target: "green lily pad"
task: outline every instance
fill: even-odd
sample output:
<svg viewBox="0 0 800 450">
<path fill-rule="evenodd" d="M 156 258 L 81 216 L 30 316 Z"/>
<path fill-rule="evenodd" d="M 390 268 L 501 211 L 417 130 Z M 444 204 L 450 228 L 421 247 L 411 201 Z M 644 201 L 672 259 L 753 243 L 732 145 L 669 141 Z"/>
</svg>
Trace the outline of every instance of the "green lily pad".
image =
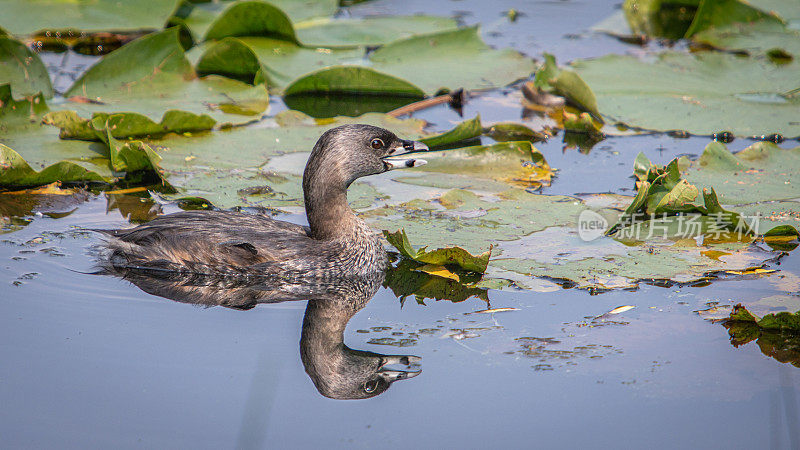
<svg viewBox="0 0 800 450">
<path fill-rule="evenodd" d="M 784 150 L 771 143 L 759 142 L 734 155 L 729 152 L 723 143 L 711 142 L 697 161 L 691 161 L 675 159 L 666 166 L 653 165 L 643 154 L 637 156 L 634 166 L 634 175 L 637 179 L 638 194 L 606 234 L 613 234 L 625 227 L 633 227 L 637 221 L 653 220 L 659 216 L 682 213 L 701 214 L 705 219 L 694 221 L 699 234 L 727 229 L 740 235 L 761 234 L 796 236 L 800 210 L 795 199 L 800 196 L 800 192 L 793 193 L 791 185 L 793 158 L 797 158 L 797 151 Z M 776 211 L 775 200 L 785 200 L 780 203 L 781 211 Z M 698 185 L 703 187 L 703 198 L 700 202 Z M 681 175 L 681 168 L 686 172 L 686 179 Z M 731 206 L 723 208 L 721 202 Z"/>
<path fill-rule="evenodd" d="M 384 45 L 396 40 L 407 38 L 414 35 L 432 33 L 457 28 L 457 22 L 453 19 L 445 17 L 415 15 L 413 16 L 382 16 L 359 18 L 327 18 L 296 24 L 295 28 L 298 38 L 305 46 L 316 47 L 355 47 Z"/>
<path fill-rule="evenodd" d="M 758 21 L 749 23 L 737 23 L 722 27 L 711 28 L 700 32 L 693 36 L 693 40 L 721 49 L 732 51 L 745 51 L 752 55 L 768 55 L 774 51 L 779 50 L 787 54 L 791 58 L 800 58 L 800 31 L 789 29 L 783 24 L 772 21 Z"/>
<path fill-rule="evenodd" d="M 376 228 L 387 230 L 404 229 L 415 243 L 429 247 L 439 248 L 458 246 L 472 253 L 485 252 L 500 241 L 512 241 L 548 227 L 573 223 L 582 207 L 579 201 L 569 197 L 536 195 L 519 189 L 514 189 L 495 194 L 487 198 L 465 190 L 456 189 L 448 192 L 438 198 L 426 201 L 415 200 L 395 206 L 376 208 L 363 213 L 362 217 Z"/>
<path fill-rule="evenodd" d="M 37 172 L 16 152 L 7 146 L 0 144 L 0 187 L 13 188 L 44 185 L 58 181 L 63 182 L 75 182 L 104 181 L 103 177 L 96 173 L 76 164 L 66 161 L 59 162 L 49 166 Z"/>
<path fill-rule="evenodd" d="M 204 35 L 204 40 L 220 39 L 225 37 L 244 36 L 263 36 L 291 42 L 297 42 L 294 28 L 290 19 L 281 9 L 266 2 L 245 0 L 232 3 L 209 26 Z"/>
<path fill-rule="evenodd" d="M 672 39 L 678 39 L 684 36 L 691 25 L 701 0 L 626 0 L 623 5 L 624 14 L 631 31 L 635 34 Z"/>
<path fill-rule="evenodd" d="M 199 197 L 209 201 L 215 206 L 221 208 L 230 208 L 238 206 L 260 207 L 276 209 L 300 210 L 304 204 L 301 176 L 289 173 L 276 172 L 254 168 L 242 168 L 226 170 L 194 168 L 191 172 L 166 171 L 166 176 L 170 184 L 177 189 L 178 193 L 165 196 L 169 199 L 179 199 L 187 197 Z M 370 207 L 386 196 L 364 182 L 354 182 L 347 193 L 351 207 L 358 209 Z"/>
<path fill-rule="evenodd" d="M 425 144 L 432 149 L 439 147 L 450 145 L 455 143 L 472 139 L 479 137 L 483 131 L 483 127 L 480 120 L 480 116 L 476 114 L 476 117 L 470 120 L 465 120 L 452 129 L 444 133 L 435 136 L 427 137 L 421 140 Z"/>
<path fill-rule="evenodd" d="M 534 130 L 524 125 L 511 122 L 496 123 L 484 128 L 483 133 L 496 141 L 502 142 L 528 140 L 534 142 L 546 140 L 547 136 L 543 133 Z"/>
<path fill-rule="evenodd" d="M 491 253 L 491 248 L 487 251 L 476 256 L 461 248 L 455 247 L 440 248 L 430 251 L 425 250 L 427 247 L 416 249 L 411 245 L 404 230 L 393 233 L 384 230 L 383 234 L 389 243 L 397 249 L 401 255 L 414 261 L 426 264 L 441 265 L 455 265 L 461 268 L 469 271 L 482 273 L 486 271 Z"/>
<path fill-rule="evenodd" d="M 695 34 L 706 29 L 728 25 L 732 23 L 745 23 L 759 21 L 766 21 L 776 23 L 782 23 L 782 20 L 777 16 L 761 10 L 739 0 L 701 0 L 692 22 L 685 36 L 690 37 Z"/>
<path fill-rule="evenodd" d="M 110 115 L 106 113 L 94 113 L 90 119 L 81 118 L 75 111 L 56 111 L 46 114 L 43 119 L 44 123 L 58 127 L 62 130 L 59 135 L 62 139 L 103 140 L 102 136 L 92 127 L 92 123 L 104 123 L 111 118 L 109 130 L 113 137 L 118 138 L 145 137 L 155 137 L 170 133 L 182 133 L 209 130 L 217 123 L 212 118 L 206 115 L 198 115 L 183 111 L 172 110 L 165 113 L 160 123 L 155 122 L 149 118 L 140 114 L 132 113 L 122 113 Z"/>
<path fill-rule="evenodd" d="M 357 95 L 364 94 L 368 95 L 373 94 L 377 95 L 400 96 L 417 99 L 422 98 L 425 94 L 419 87 L 395 76 L 380 72 L 367 67 L 357 66 L 333 66 L 310 73 L 295 80 L 285 89 L 284 94 L 290 96 L 301 94 L 324 93 L 333 93 Z"/>
<path fill-rule="evenodd" d="M 683 130 L 693 134 L 711 134 L 715 132 L 729 131 L 738 136 L 757 136 L 778 133 L 786 137 L 800 136 L 800 122 L 794 119 L 800 115 L 800 97 L 790 93 L 798 87 L 796 74 L 800 69 L 800 61 L 777 65 L 764 61 L 717 53 L 688 54 L 664 51 L 655 61 L 648 62 L 629 56 L 611 55 L 591 60 L 573 62 L 572 67 L 591 88 L 597 99 L 599 109 L 606 117 L 629 126 L 657 130 Z M 747 110 L 749 114 L 743 115 L 738 112 Z"/>
<path fill-rule="evenodd" d="M 530 74 L 535 67 L 531 60 L 512 50 L 494 50 L 484 43 L 478 34 L 476 27 L 413 36 L 387 44 L 365 58 L 362 48 L 324 49 L 303 48 L 290 41 L 252 37 L 233 40 L 227 39 L 207 46 L 197 63 L 199 72 L 232 75 L 240 79 L 257 80 L 261 77 L 270 81 L 272 90 L 278 91 L 285 86 L 284 95 L 293 95 L 325 92 L 379 94 L 390 96 L 408 96 L 418 98 L 426 94 L 433 94 L 443 88 L 487 89 L 504 86 Z"/>
<path fill-rule="evenodd" d="M 497 50 L 491 48 L 480 38 L 477 26 L 457 30 L 421 35 L 394 42 L 380 48 L 368 56 L 373 69 L 407 80 L 419 87 L 428 94 L 433 94 L 442 89 L 452 89 L 462 88 L 470 90 L 499 88 L 530 75 L 536 67 L 532 60 L 511 49 Z"/>
<path fill-rule="evenodd" d="M 13 35 L 27 35 L 43 30 L 74 30 L 88 32 L 111 31 L 126 32 L 142 30 L 155 30 L 163 28 L 180 3 L 180 0 L 145 0 L 129 1 L 107 0 L 37 0 L 33 2 L 25 0 L 0 0 L 0 25 Z"/>
<path fill-rule="evenodd" d="M 17 101 L 12 98 L 10 85 L 0 85 L 0 142 L 17 152 L 34 168 L 41 169 L 61 161 L 69 161 L 107 178 L 113 177 L 106 157 L 106 145 L 72 140 L 66 141 L 60 140 L 58 136 L 59 132 L 57 128 L 41 124 L 43 114 L 49 110 L 42 95 L 28 99 Z"/>
<path fill-rule="evenodd" d="M 204 114 L 223 124 L 237 124 L 249 122 L 258 117 L 268 106 L 268 95 L 264 86 L 251 86 L 241 82 L 218 76 L 197 77 L 178 42 L 178 28 L 173 28 L 159 33 L 152 34 L 136 40 L 107 55 L 75 82 L 65 95 L 77 100 L 64 105 L 65 109 L 72 109 L 83 115 L 94 113 L 134 112 L 159 121 L 168 110 L 180 110 L 199 115 Z"/>
<path fill-rule="evenodd" d="M 349 61 L 359 61 L 363 56 L 363 49 L 344 49 L 320 51 L 312 48 L 305 48 L 288 41 L 265 37 L 242 37 L 238 38 L 226 38 L 204 46 L 205 50 L 195 66 L 200 74 L 218 74 L 248 81 L 252 81 L 262 77 L 268 81 L 271 90 L 278 92 L 301 75 L 326 67 Z"/>
<path fill-rule="evenodd" d="M 708 274 L 728 270 L 739 270 L 760 266 L 777 254 L 750 247 L 747 243 L 734 242 L 722 243 L 711 242 L 698 245 L 694 239 L 657 239 L 631 246 L 606 237 L 588 243 L 581 240 L 573 229 L 565 228 L 534 233 L 517 243 L 513 242 L 500 246 L 501 254 L 492 261 L 493 266 L 530 277 L 543 277 L 570 282 L 572 286 L 594 290 L 634 288 L 642 281 L 681 282 L 685 283 L 707 279 Z M 538 244 L 538 251 L 532 255 L 525 247 Z M 525 286 L 525 279 L 513 280 Z M 504 255 L 520 255 L 514 258 L 504 258 Z M 519 253 L 510 253 L 517 248 Z"/>
<path fill-rule="evenodd" d="M 53 96 L 53 89 L 47 69 L 37 54 L 33 52 L 24 44 L 13 39 L 5 37 L 0 37 L 0 85 L 10 83 L 13 97 L 17 99 L 28 96 L 34 96 L 40 93 L 49 98 Z"/>
<path fill-rule="evenodd" d="M 597 101 L 593 92 L 579 76 L 571 70 L 558 67 L 554 56 L 545 52 L 544 56 L 545 62 L 538 68 L 533 82 L 535 87 L 539 89 L 551 91 L 566 98 L 573 105 L 582 110 L 590 113 L 600 121 L 601 116 L 597 106 Z"/>
<path fill-rule="evenodd" d="M 780 200 L 791 200 L 800 198 L 800 147 L 792 149 L 783 149 L 769 142 L 758 142 L 733 155 L 724 144 L 713 142 L 707 145 L 702 155 L 687 167 L 685 177 L 691 183 L 706 187 L 714 187 L 719 196 L 720 201 L 724 204 L 735 205 Z"/>
<path fill-rule="evenodd" d="M 314 18 L 330 17 L 338 10 L 338 0 L 270 0 L 267 8 L 260 3 L 267 3 L 246 0 L 237 2 L 229 1 L 224 1 L 193 4 L 190 13 L 182 20 L 196 41 L 201 41 L 215 22 L 218 27 L 224 25 L 228 27 L 226 19 L 220 23 L 221 16 L 236 4 L 240 14 L 247 16 L 251 15 L 255 17 L 271 18 L 265 14 L 273 10 L 269 6 L 277 7 L 294 23 L 308 20 Z M 230 24 L 231 29 L 236 24 Z M 256 35 L 264 35 L 263 32 Z"/>
</svg>

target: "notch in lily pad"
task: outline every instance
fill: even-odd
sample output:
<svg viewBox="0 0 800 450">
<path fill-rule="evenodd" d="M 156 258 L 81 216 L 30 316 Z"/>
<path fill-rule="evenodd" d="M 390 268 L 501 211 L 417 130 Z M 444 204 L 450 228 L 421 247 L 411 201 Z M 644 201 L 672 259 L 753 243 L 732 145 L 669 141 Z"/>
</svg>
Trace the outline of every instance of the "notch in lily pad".
<svg viewBox="0 0 800 450">
<path fill-rule="evenodd" d="M 486 271 L 491 254 L 491 249 L 479 255 L 473 255 L 463 248 L 455 247 L 440 248 L 432 251 L 426 251 L 427 247 L 416 249 L 412 246 L 404 230 L 400 230 L 394 233 L 384 230 L 383 233 L 388 242 L 397 249 L 400 254 L 404 257 L 425 264 L 430 264 L 442 266 L 454 265 L 468 271 L 482 273 Z"/>
</svg>

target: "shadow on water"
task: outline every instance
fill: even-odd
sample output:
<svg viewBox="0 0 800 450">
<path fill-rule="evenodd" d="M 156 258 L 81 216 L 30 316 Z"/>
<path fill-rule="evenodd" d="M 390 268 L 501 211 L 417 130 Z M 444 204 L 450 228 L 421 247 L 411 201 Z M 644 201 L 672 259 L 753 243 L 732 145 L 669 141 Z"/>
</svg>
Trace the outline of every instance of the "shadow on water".
<svg viewBox="0 0 800 450">
<path fill-rule="evenodd" d="M 417 368 L 422 358 L 411 355 L 389 355 L 353 349 L 344 344 L 344 333 L 349 320 L 372 299 L 385 279 L 385 274 L 380 272 L 364 277 L 296 279 L 281 277 L 232 277 L 191 274 L 153 270 L 116 268 L 105 269 L 97 274 L 112 275 L 125 279 L 147 293 L 179 302 L 209 307 L 218 306 L 244 311 L 249 310 L 260 304 L 270 304 L 292 301 L 308 300 L 302 326 L 300 346 L 300 355 L 305 370 L 321 395 L 335 399 L 362 399 L 376 396 L 384 392 L 396 381 L 416 377 L 422 370 L 393 369 L 386 366 L 396 365 Z"/>
</svg>

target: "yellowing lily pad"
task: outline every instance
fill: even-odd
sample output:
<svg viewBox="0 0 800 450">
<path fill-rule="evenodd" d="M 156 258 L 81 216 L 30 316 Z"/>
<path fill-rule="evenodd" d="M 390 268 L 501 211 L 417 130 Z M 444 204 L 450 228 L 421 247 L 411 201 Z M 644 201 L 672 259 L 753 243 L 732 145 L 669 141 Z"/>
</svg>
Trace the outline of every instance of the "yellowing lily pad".
<svg viewBox="0 0 800 450">
<path fill-rule="evenodd" d="M 486 270 L 491 254 L 491 249 L 476 256 L 461 248 L 455 247 L 439 248 L 428 252 L 425 247 L 416 250 L 410 243 L 404 229 L 393 233 L 384 230 L 384 235 L 389 243 L 392 245 L 405 257 L 421 263 L 438 266 L 451 265 L 455 265 L 465 270 L 482 273 Z"/>
</svg>

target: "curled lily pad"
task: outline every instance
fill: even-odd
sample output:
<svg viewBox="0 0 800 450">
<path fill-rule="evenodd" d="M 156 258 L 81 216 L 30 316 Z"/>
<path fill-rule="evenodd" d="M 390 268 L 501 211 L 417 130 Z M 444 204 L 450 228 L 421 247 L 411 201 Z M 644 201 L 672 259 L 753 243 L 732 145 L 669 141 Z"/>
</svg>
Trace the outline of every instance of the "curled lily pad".
<svg viewBox="0 0 800 450">
<path fill-rule="evenodd" d="M 613 234 L 625 227 L 633 226 L 637 220 L 652 220 L 658 216 L 683 213 L 699 214 L 714 219 L 710 221 L 697 221 L 698 233 L 705 233 L 711 230 L 727 230 L 741 235 L 762 234 L 770 230 L 765 223 L 759 223 L 758 216 L 746 215 L 723 208 L 711 181 L 720 180 L 718 185 L 724 186 L 731 177 L 741 171 L 757 172 L 746 160 L 750 158 L 760 164 L 763 155 L 754 150 L 747 150 L 741 161 L 727 151 L 722 143 L 711 143 L 697 162 L 690 164 L 700 166 L 693 178 L 706 185 L 708 189 L 703 189 L 702 203 L 699 199 L 699 188 L 682 177 L 680 166 L 686 167 L 688 163 L 675 159 L 666 166 L 653 165 L 642 153 L 637 157 L 634 166 L 634 174 L 637 179 L 638 194 L 617 221 L 605 234 Z M 760 148 L 767 143 L 760 143 L 753 146 Z M 783 230 L 774 232 L 784 236 Z"/>
<path fill-rule="evenodd" d="M 68 161 L 109 179 L 113 177 L 106 156 L 106 147 L 101 144 L 76 141 L 63 141 L 58 138 L 58 129 L 41 123 L 42 117 L 49 109 L 42 95 L 18 101 L 12 98 L 10 85 L 0 85 L 0 142 L 16 151 L 33 167 L 39 169 L 63 161 Z"/>
<path fill-rule="evenodd" d="M 37 172 L 16 152 L 7 146 L 0 144 L 0 188 L 14 188 L 43 185 L 55 182 L 79 182 L 104 181 L 103 177 L 96 173 L 83 167 L 68 161 L 59 162 L 49 166 Z"/>
<path fill-rule="evenodd" d="M 524 125 L 511 122 L 504 122 L 500 123 L 496 123 L 484 128 L 484 134 L 499 142 L 516 141 L 528 140 L 534 142 L 546 140 L 548 136 L 542 132 L 536 131 Z"/>
<path fill-rule="evenodd" d="M 486 271 L 491 253 L 491 247 L 488 251 L 476 256 L 459 247 L 439 248 L 428 252 L 425 247 L 416 250 L 410 243 L 404 229 L 393 233 L 384 230 L 384 235 L 389 243 L 393 246 L 405 257 L 424 264 L 445 265 L 455 265 L 469 271 L 482 273 Z"/>
<path fill-rule="evenodd" d="M 56 111 L 46 114 L 43 119 L 44 123 L 56 126 L 61 130 L 59 135 L 62 139 L 103 140 L 91 124 L 104 124 L 110 119 L 109 129 L 114 138 L 147 137 L 157 137 L 169 133 L 180 133 L 210 130 L 217 122 L 207 115 L 198 115 L 184 111 L 172 110 L 166 112 L 158 124 L 148 117 L 137 113 L 120 113 L 116 114 L 94 113 L 90 119 L 81 118 L 75 111 Z"/>
<path fill-rule="evenodd" d="M 479 114 L 476 117 L 462 122 L 452 129 L 444 133 L 435 136 L 427 137 L 421 140 L 424 143 L 430 148 L 443 147 L 454 143 L 473 139 L 480 136 L 483 131 Z"/>
<path fill-rule="evenodd" d="M 68 104 L 67 109 L 73 109 L 83 116 L 95 113 L 135 112 L 159 121 L 168 110 L 179 110 L 198 115 L 205 114 L 222 124 L 245 123 L 260 115 L 268 107 L 268 93 L 263 85 L 251 86 L 241 82 L 218 76 L 198 78 L 185 56 L 178 39 L 178 28 L 172 28 L 159 33 L 152 34 L 136 40 L 105 56 L 72 85 L 65 95 L 76 100 Z"/>
<path fill-rule="evenodd" d="M 538 68 L 534 80 L 534 86 L 539 89 L 548 90 L 566 98 L 572 104 L 581 110 L 586 111 L 599 120 L 601 120 L 600 110 L 598 110 L 597 101 L 595 95 L 586 83 L 572 70 L 560 68 L 557 66 L 554 55 L 544 53 L 545 63 Z"/>
<path fill-rule="evenodd" d="M 49 98 L 53 96 L 53 89 L 47 69 L 37 54 L 33 52 L 24 44 L 11 38 L 0 36 L 0 84 L 10 84 L 13 97 L 17 99 L 28 96 L 34 96 L 40 93 Z"/>
</svg>

